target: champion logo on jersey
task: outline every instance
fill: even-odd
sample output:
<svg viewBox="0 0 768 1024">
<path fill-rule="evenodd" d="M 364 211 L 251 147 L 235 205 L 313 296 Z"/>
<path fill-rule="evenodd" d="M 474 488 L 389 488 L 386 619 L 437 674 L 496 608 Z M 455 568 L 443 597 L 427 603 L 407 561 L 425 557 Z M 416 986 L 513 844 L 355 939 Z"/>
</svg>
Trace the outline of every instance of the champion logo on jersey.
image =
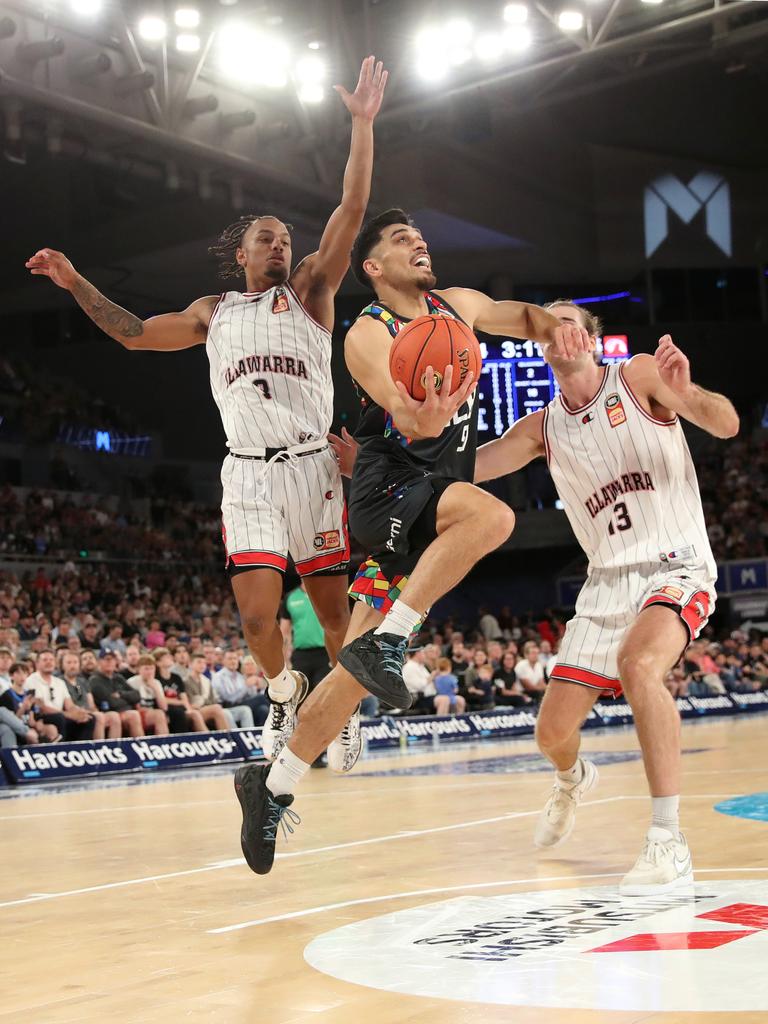
<svg viewBox="0 0 768 1024">
<path fill-rule="evenodd" d="M 275 294 L 272 306 L 272 313 L 275 314 L 283 313 L 289 311 L 289 304 L 287 294 L 283 288 L 277 288 Z"/>
<path fill-rule="evenodd" d="M 594 412 L 589 412 L 584 415 L 581 420 L 581 424 L 587 424 L 591 422 L 594 418 Z"/>
<path fill-rule="evenodd" d="M 605 408 L 611 427 L 614 428 L 626 422 L 626 416 L 622 402 L 618 393 L 611 393 L 605 400 Z"/>
</svg>

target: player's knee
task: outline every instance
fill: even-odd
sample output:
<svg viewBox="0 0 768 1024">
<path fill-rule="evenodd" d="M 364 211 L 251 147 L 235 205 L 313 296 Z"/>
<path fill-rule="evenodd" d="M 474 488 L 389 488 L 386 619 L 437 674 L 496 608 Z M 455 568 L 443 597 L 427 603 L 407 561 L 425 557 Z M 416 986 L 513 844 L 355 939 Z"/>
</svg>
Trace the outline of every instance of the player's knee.
<svg viewBox="0 0 768 1024">
<path fill-rule="evenodd" d="M 275 627 L 275 619 L 262 614 L 258 612 L 253 612 L 244 616 L 242 620 L 243 629 L 249 640 L 257 644 L 268 637 Z"/>
<path fill-rule="evenodd" d="M 639 687 L 651 685 L 660 675 L 656 659 L 650 654 L 641 650 L 629 648 L 619 650 L 617 658 L 618 673 L 624 690 L 629 695 Z"/>
<path fill-rule="evenodd" d="M 350 618 L 350 614 L 348 608 L 348 600 L 345 595 L 343 601 L 329 607 L 318 609 L 317 616 L 323 631 L 336 634 L 345 632 L 348 626 Z"/>
<path fill-rule="evenodd" d="M 535 728 L 535 737 L 538 747 L 542 750 L 548 750 L 555 749 L 567 740 L 573 728 L 568 726 L 563 722 L 540 712 L 537 718 Z"/>
<path fill-rule="evenodd" d="M 513 510 L 506 504 L 494 498 L 493 506 L 489 509 L 489 513 L 483 524 L 483 534 L 487 541 L 488 550 L 493 550 L 507 540 L 515 527 L 515 515 Z"/>
</svg>

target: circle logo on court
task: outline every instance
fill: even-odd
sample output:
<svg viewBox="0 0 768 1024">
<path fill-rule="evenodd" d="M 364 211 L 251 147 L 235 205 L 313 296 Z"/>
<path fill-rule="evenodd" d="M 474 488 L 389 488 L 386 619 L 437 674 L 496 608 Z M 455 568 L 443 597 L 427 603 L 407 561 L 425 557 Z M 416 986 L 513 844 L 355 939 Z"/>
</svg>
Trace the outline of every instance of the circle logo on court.
<svg viewBox="0 0 768 1024">
<path fill-rule="evenodd" d="M 400 911 L 352 924 L 319 936 L 305 949 L 305 959 L 314 968 L 342 980 L 383 990 L 451 1000 L 519 1006 L 648 1012 L 761 1011 L 768 1009 L 768 988 L 764 980 L 764 965 L 768 956 L 768 881 L 752 880 L 700 882 L 692 888 L 653 897 L 622 898 L 615 887 L 575 888 L 489 896 L 469 895 Z"/>
</svg>

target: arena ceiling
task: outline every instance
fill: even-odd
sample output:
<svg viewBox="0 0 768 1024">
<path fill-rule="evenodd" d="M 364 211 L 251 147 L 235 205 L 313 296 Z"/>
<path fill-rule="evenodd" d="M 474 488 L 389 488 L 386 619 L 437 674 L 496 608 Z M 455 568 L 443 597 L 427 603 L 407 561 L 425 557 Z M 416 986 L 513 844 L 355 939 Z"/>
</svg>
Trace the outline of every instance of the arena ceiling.
<svg viewBox="0 0 768 1024">
<path fill-rule="evenodd" d="M 175 26 L 175 5 L 129 0 L 0 2 L 0 96 L 4 150 L 0 178 L 6 200 L 6 233 L 21 244 L 2 253 L 5 308 L 33 307 L 41 295 L 18 268 L 31 245 L 65 246 L 80 262 L 141 304 L 176 303 L 205 287 L 212 273 L 205 249 L 215 231 L 244 210 L 274 210 L 297 225 L 296 248 L 300 254 L 311 247 L 338 196 L 348 137 L 347 114 L 328 87 L 337 80 L 353 86 L 361 56 L 374 51 L 392 69 L 386 104 L 377 124 L 377 164 L 372 201 L 377 205 L 399 203 L 425 212 L 448 274 L 461 265 L 464 283 L 487 281 L 507 240 L 512 267 L 536 249 L 540 207 L 563 219 L 563 232 L 579 230 L 591 185 L 585 166 L 591 144 L 651 151 L 751 168 L 768 163 L 768 144 L 758 126 L 764 120 L 768 3 L 757 0 L 545 0 L 523 3 L 322 0 L 274 3 L 184 3 L 183 10 L 199 12 L 196 27 Z M 510 193 L 535 196 L 535 214 L 508 210 Z M 574 273 L 574 259 L 547 253 L 553 275 Z M 165 20 L 150 39 L 144 17 Z M 577 19 L 582 27 L 562 28 L 564 10 Z M 467 244 L 450 244 L 453 233 Z"/>
</svg>

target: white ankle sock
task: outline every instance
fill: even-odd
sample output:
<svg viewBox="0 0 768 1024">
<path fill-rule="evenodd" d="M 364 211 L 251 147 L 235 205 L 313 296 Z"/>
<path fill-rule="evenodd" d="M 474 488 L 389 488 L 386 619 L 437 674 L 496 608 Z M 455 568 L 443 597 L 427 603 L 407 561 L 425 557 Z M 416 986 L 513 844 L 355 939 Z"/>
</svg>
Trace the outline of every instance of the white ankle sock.
<svg viewBox="0 0 768 1024">
<path fill-rule="evenodd" d="M 399 599 L 396 599 L 381 625 L 375 630 L 375 634 L 388 633 L 407 638 L 421 621 L 422 615 L 412 609 Z"/>
<path fill-rule="evenodd" d="M 578 757 L 573 766 L 569 769 L 561 771 L 557 771 L 556 775 L 559 780 L 568 785 L 577 785 L 582 779 L 584 774 L 583 761 Z"/>
<path fill-rule="evenodd" d="M 679 795 L 664 797 L 652 797 L 652 819 L 651 826 L 665 829 L 673 834 L 675 838 L 679 837 Z"/>
<path fill-rule="evenodd" d="M 282 703 L 287 701 L 292 697 L 296 687 L 296 679 L 288 669 L 284 667 L 276 677 L 272 678 L 267 677 L 269 697 L 274 701 Z"/>
<path fill-rule="evenodd" d="M 284 747 L 271 767 L 266 780 L 266 784 L 273 796 L 292 794 L 306 772 L 310 769 L 310 765 L 298 758 L 288 747 Z"/>
</svg>

